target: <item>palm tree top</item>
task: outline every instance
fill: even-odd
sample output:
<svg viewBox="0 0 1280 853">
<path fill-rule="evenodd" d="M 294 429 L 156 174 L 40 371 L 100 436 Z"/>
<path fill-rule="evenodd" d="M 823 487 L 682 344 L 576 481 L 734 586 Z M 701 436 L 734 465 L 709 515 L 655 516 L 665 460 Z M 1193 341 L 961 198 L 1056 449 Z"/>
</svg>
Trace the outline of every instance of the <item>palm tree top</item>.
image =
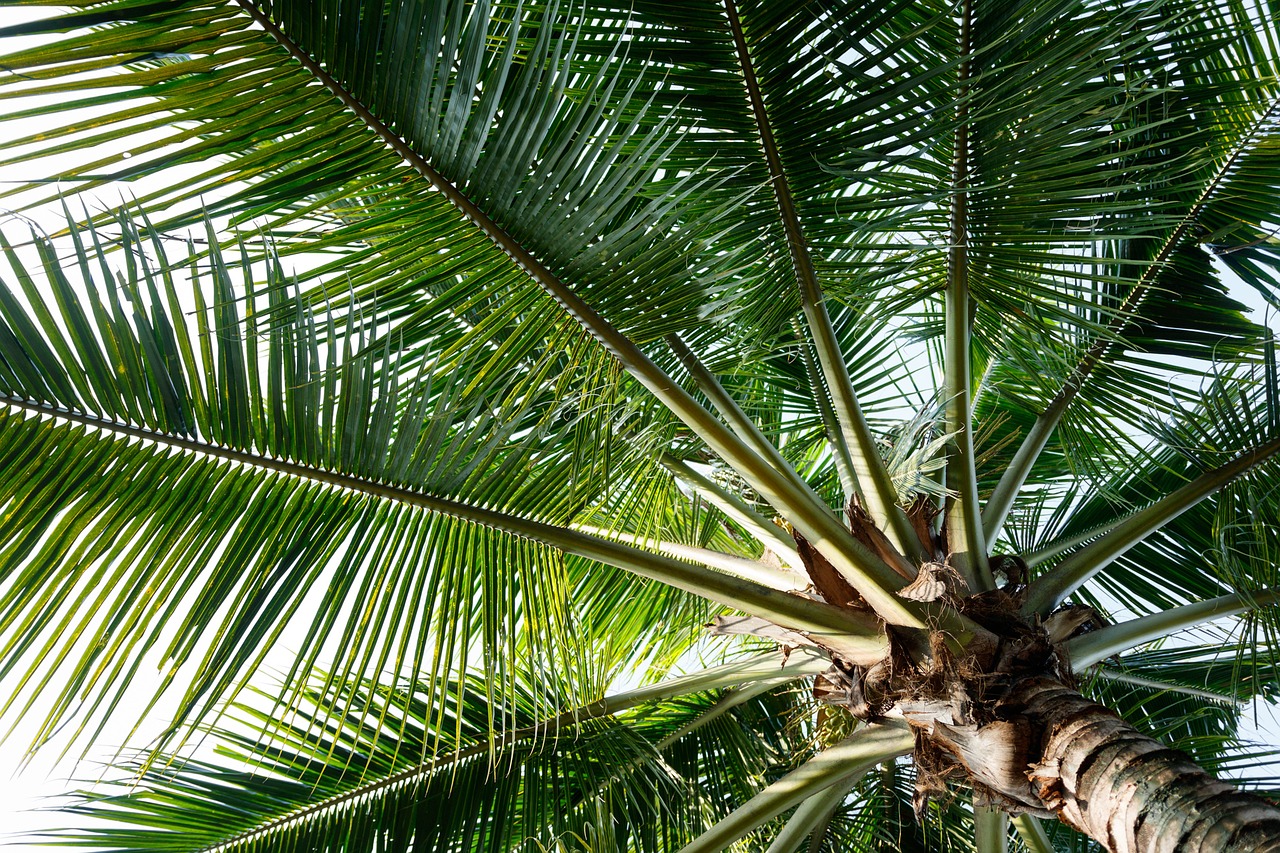
<svg viewBox="0 0 1280 853">
<path fill-rule="evenodd" d="M 70 5 L 0 29 L 0 38 L 32 36 L 0 58 L 1 121 L 24 129 L 0 157 L 23 181 L 0 188 L 15 208 L 62 210 L 53 234 L 5 223 L 0 299 L 0 675 L 17 685 L 0 714 L 42 716 L 33 746 L 87 750 L 111 717 L 176 709 L 129 771 L 146 791 L 75 807 L 113 821 L 75 837 L 103 849 L 472 849 L 797 850 L 871 849 L 894 832 L 906 847 L 976 838 L 979 851 L 1114 841 L 1101 781 L 1070 776 L 1095 741 L 1064 736 L 1060 714 L 1104 715 L 1121 740 L 1162 735 L 1212 771 L 1239 754 L 1239 706 L 1273 684 L 1280 414 L 1274 331 L 1228 293 L 1230 280 L 1277 305 L 1276 200 L 1280 195 L 1276 10 L 1264 2 L 596 2 L 108 1 Z M 1217 849 L 1263 849 L 1280 822 L 1261 800 L 1222 794 L 1223 823 L 1161 813 L 1163 832 Z M 1159 758 L 1192 798 L 1216 787 L 1197 765 Z M 1112 785 L 1156 772 L 1116 743 Z M 223 753 L 178 761 L 211 729 Z M 95 199 L 122 183 L 134 197 L 111 211 Z"/>
</svg>

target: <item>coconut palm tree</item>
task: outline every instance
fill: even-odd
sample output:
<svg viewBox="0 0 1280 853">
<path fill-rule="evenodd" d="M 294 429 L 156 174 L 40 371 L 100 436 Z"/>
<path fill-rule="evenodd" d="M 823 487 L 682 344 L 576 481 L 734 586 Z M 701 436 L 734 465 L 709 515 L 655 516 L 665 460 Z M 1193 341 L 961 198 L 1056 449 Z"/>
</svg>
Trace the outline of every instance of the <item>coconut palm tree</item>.
<svg viewBox="0 0 1280 853">
<path fill-rule="evenodd" d="M 1 74 L 14 209 L 65 206 L 56 234 L 6 225 L 0 311 L 0 658 L 9 719 L 35 720 L 34 746 L 87 750 L 114 718 L 161 722 L 116 795 L 88 794 L 70 808 L 98 821 L 57 837 L 111 850 L 980 850 L 1280 850 L 1280 810 L 1211 776 L 1259 756 L 1240 740 L 1241 702 L 1275 695 L 1280 435 L 1276 341 L 1226 290 L 1225 276 L 1276 301 L 1280 196 L 1280 8 L 1262 0 L 818 0 L 814 1 L 96 0 L 12 18 Z M 130 194 L 112 211 L 96 199 L 123 182 Z"/>
</svg>

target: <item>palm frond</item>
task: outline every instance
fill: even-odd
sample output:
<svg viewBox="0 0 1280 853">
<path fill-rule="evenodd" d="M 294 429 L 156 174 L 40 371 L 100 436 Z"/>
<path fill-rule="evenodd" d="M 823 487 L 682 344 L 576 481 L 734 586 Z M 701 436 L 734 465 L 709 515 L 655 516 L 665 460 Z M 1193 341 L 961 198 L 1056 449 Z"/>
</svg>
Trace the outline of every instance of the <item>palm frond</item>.
<svg viewBox="0 0 1280 853">
<path fill-rule="evenodd" d="M 248 297 L 237 294 L 221 253 L 189 268 L 194 314 L 181 308 L 181 266 L 167 261 L 161 244 L 130 231 L 127 274 L 76 291 L 47 243 L 38 243 L 43 269 L 56 295 L 57 315 L 46 308 L 20 255 L 5 243 L 11 268 L 28 301 L 24 305 L 7 284 L 0 288 L 0 377 L 4 385 L 4 670 L 21 685 L 4 705 L 11 715 L 54 697 L 36 739 L 46 739 L 65 716 L 92 728 L 119 708 L 128 683 L 119 679 L 149 659 L 164 672 L 154 699 L 136 707 L 141 717 L 187 673 L 176 718 L 201 717 L 239 689 L 301 610 L 306 631 L 294 671 L 305 673 L 323 649 L 343 662 L 338 680 L 392 668 L 447 682 L 480 660 L 496 676 L 492 690 L 510 681 L 510 664 L 534 654 L 574 669 L 567 576 L 555 550 L 405 503 L 406 485 L 502 504 L 501 495 L 474 472 L 529 458 L 538 437 L 520 411 L 487 411 L 458 393 L 459 374 L 422 371 L 404 387 L 378 368 L 375 355 L 352 353 L 359 334 L 350 336 L 340 362 L 335 346 L 322 353 L 315 320 L 290 291 L 279 267 L 240 267 Z M 76 243 L 80 269 L 88 277 L 104 252 Z M 253 313 L 270 307 L 272 324 L 255 327 Z M 327 592 L 303 608 L 308 591 L 319 583 Z M 472 596 L 441 595 L 444 587 L 474 590 Z"/>
<path fill-rule="evenodd" d="M 1043 604 L 1042 591 L 1071 588 L 1111 561 L 1121 559 L 1118 577 L 1106 582 L 1106 591 L 1140 612 L 1152 606 L 1169 607 L 1176 590 L 1184 589 L 1196 599 L 1220 594 L 1222 584 L 1244 583 L 1246 589 L 1266 589 L 1273 578 L 1258 573 L 1256 564 L 1233 572 L 1237 560 L 1259 559 L 1267 560 L 1271 552 L 1265 536 L 1260 540 L 1246 533 L 1238 547 L 1223 550 L 1213 547 L 1214 529 L 1250 531 L 1254 511 L 1266 516 L 1273 489 L 1266 483 L 1277 446 L 1275 427 L 1276 388 L 1272 383 L 1265 363 L 1226 368 L 1200 391 L 1200 405 L 1181 411 L 1176 418 L 1148 424 L 1158 443 L 1142 473 L 1132 472 L 1072 510 L 1063 533 L 1098 534 L 1061 561 L 1062 570 L 1051 568 L 1033 583 L 1032 598 Z M 1217 570 L 1206 567 L 1205 553 L 1221 552 Z M 1154 571 L 1157 564 L 1180 566 L 1182 571 Z M 1129 501 L 1138 510 L 1130 514 L 1115 511 Z M 1129 550 L 1154 533 L 1154 541 L 1133 551 Z M 1148 593 L 1152 604 L 1137 604 Z M 1158 534 L 1151 526 L 1160 515 Z M 1160 584 L 1153 585 L 1149 578 L 1162 577 Z"/>
<path fill-rule="evenodd" d="M 216 760 L 176 760 L 172 767 L 128 763 L 116 769 L 137 775 L 129 791 L 108 796 L 84 794 L 70 810 L 93 820 L 86 828 L 58 833 L 53 838 L 115 850 L 379 850 L 426 849 L 513 850 L 590 834 L 597 812 L 608 814 L 614 843 L 640 850 L 661 850 L 700 831 L 708 817 L 753 794 L 753 781 L 787 761 L 796 744 L 784 725 L 759 725 L 761 720 L 786 720 L 792 698 L 788 692 L 762 693 L 724 713 L 717 713 L 719 695 L 703 691 L 644 706 L 615 718 L 538 720 L 547 700 L 536 695 L 557 688 L 522 680 L 517 690 L 492 708 L 479 690 L 459 686 L 443 726 L 437 697 L 421 687 L 366 684 L 338 693 L 318 681 L 290 723 L 267 728 L 262 709 L 243 704 L 214 736 L 218 743 Z M 215 804 L 232 814 L 207 824 L 189 818 Z M 492 740 L 493 718 L 509 717 L 516 735 Z M 429 735 L 436 728 L 448 733 L 440 740 Z"/>
</svg>

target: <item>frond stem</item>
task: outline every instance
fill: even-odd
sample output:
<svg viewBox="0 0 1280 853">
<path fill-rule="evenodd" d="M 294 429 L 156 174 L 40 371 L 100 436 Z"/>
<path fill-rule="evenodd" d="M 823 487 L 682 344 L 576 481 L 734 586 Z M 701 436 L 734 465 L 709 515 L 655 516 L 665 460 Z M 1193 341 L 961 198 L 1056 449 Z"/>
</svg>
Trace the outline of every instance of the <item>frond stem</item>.
<svg viewBox="0 0 1280 853">
<path fill-rule="evenodd" d="M 853 779 L 830 787 L 811 796 L 799 805 L 767 849 L 765 853 L 795 853 L 807 836 L 811 838 L 818 829 L 826 825 L 847 796 L 857 780 Z M 809 849 L 816 850 L 821 849 L 811 843 Z"/>
<path fill-rule="evenodd" d="M 793 317 L 791 323 L 797 339 L 797 344 L 814 399 L 824 426 L 824 430 L 841 486 L 846 496 L 857 494 L 857 478 L 848 445 L 842 438 L 840 426 L 814 357 L 810 342 L 804 336 L 799 320 Z"/>
<path fill-rule="evenodd" d="M 732 431 L 754 451 L 780 471 L 791 472 L 793 468 L 783 457 L 775 445 L 766 438 L 758 426 L 741 408 L 716 377 L 678 335 L 673 333 L 664 337 L 667 344 L 704 394 L 720 413 Z"/>
<path fill-rule="evenodd" d="M 1217 702 L 1222 704 L 1240 706 L 1244 704 L 1236 697 L 1199 688 L 1188 687 L 1180 684 L 1175 684 L 1099 666 L 1095 671 L 1096 676 L 1105 680 L 1129 685 L 1176 693 Z"/>
<path fill-rule="evenodd" d="M 884 640 L 875 617 L 788 594 L 740 577 L 612 541 L 514 515 L 424 494 L 410 489 L 233 448 L 162 433 L 40 403 L 0 396 L 2 405 L 41 417 L 50 417 L 149 442 L 344 489 L 363 495 L 395 501 L 539 542 L 565 553 L 600 562 L 796 629 L 810 631 L 821 642 L 868 661 L 878 660 L 884 652 Z"/>
<path fill-rule="evenodd" d="M 1023 814 L 1012 817 L 1010 821 L 1017 831 L 1023 843 L 1031 853 L 1055 853 L 1055 849 L 1039 819 L 1031 815 Z"/>
<path fill-rule="evenodd" d="M 860 406 L 826 306 L 757 79 L 735 0 L 725 0 L 725 6 L 748 96 L 780 212 L 799 288 L 801 302 L 840 428 L 830 439 L 843 444 L 854 465 L 855 486 L 872 517 L 902 554 L 919 559 L 922 549 L 906 515 L 897 502 L 897 493 Z"/>
<path fill-rule="evenodd" d="M 973 441 L 970 399 L 972 391 L 971 340 L 971 320 L 972 306 L 968 280 L 968 191 L 970 152 L 969 147 L 969 88 L 972 10 L 971 0 L 965 0 L 961 10 L 960 32 L 959 99 L 953 154 L 947 288 L 945 296 L 945 365 L 946 431 L 952 436 L 947 443 L 946 485 L 951 495 L 946 502 L 946 518 L 954 564 L 973 590 L 993 589 L 994 583 L 987 561 L 985 538 L 981 522 Z"/>
<path fill-rule="evenodd" d="M 762 517 L 742 499 L 723 488 L 709 477 L 705 476 L 683 461 L 669 455 L 664 455 L 658 460 L 671 474 L 695 490 L 704 498 L 745 530 L 764 546 L 774 551 L 787 564 L 798 570 L 804 566 L 791 536 L 770 520 Z"/>
<path fill-rule="evenodd" d="M 622 542 L 639 547 L 654 550 L 676 558 L 698 563 L 733 574 L 782 591 L 800 591 L 806 589 L 811 583 L 808 578 L 796 571 L 776 568 L 760 561 L 686 544 L 661 540 L 622 531 L 613 531 L 588 525 L 574 524 L 571 529 L 591 535 Z"/>
<path fill-rule="evenodd" d="M 1008 815 L 991 806 L 974 805 L 975 834 L 974 843 L 975 853 L 1008 853 Z"/>
<path fill-rule="evenodd" d="M 1072 666 L 1078 672 L 1103 660 L 1137 646 L 1216 619 L 1237 615 L 1252 610 L 1272 606 L 1280 601 L 1280 588 L 1263 591 L 1231 594 L 1162 611 L 1135 619 L 1107 626 L 1068 640 L 1066 644 Z"/>
<path fill-rule="evenodd" d="M 673 334 L 666 337 L 668 345 L 703 391 L 720 412 L 734 432 L 755 451 L 768 460 L 777 468 L 790 470 L 790 466 L 774 446 L 725 390 L 717 378 L 697 357 L 677 335 Z M 909 579 L 914 577 L 916 570 L 898 551 L 887 556 L 891 566 L 901 577 Z"/>
</svg>

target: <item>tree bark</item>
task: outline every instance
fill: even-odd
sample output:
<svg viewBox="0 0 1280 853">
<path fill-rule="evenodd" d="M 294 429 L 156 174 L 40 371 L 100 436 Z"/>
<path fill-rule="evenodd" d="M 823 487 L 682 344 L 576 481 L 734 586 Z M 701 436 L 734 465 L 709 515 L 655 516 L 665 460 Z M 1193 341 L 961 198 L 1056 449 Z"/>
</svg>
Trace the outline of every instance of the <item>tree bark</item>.
<svg viewBox="0 0 1280 853">
<path fill-rule="evenodd" d="M 1000 704 L 1001 717 L 1026 719 L 1031 737 L 1029 778 L 1044 805 L 1066 823 L 1094 838 L 1114 853 L 1266 853 L 1280 850 L 1280 808 L 1212 777 L 1184 755 L 1138 732 L 1107 708 L 1048 678 L 1027 678 L 1016 685 Z"/>
</svg>

